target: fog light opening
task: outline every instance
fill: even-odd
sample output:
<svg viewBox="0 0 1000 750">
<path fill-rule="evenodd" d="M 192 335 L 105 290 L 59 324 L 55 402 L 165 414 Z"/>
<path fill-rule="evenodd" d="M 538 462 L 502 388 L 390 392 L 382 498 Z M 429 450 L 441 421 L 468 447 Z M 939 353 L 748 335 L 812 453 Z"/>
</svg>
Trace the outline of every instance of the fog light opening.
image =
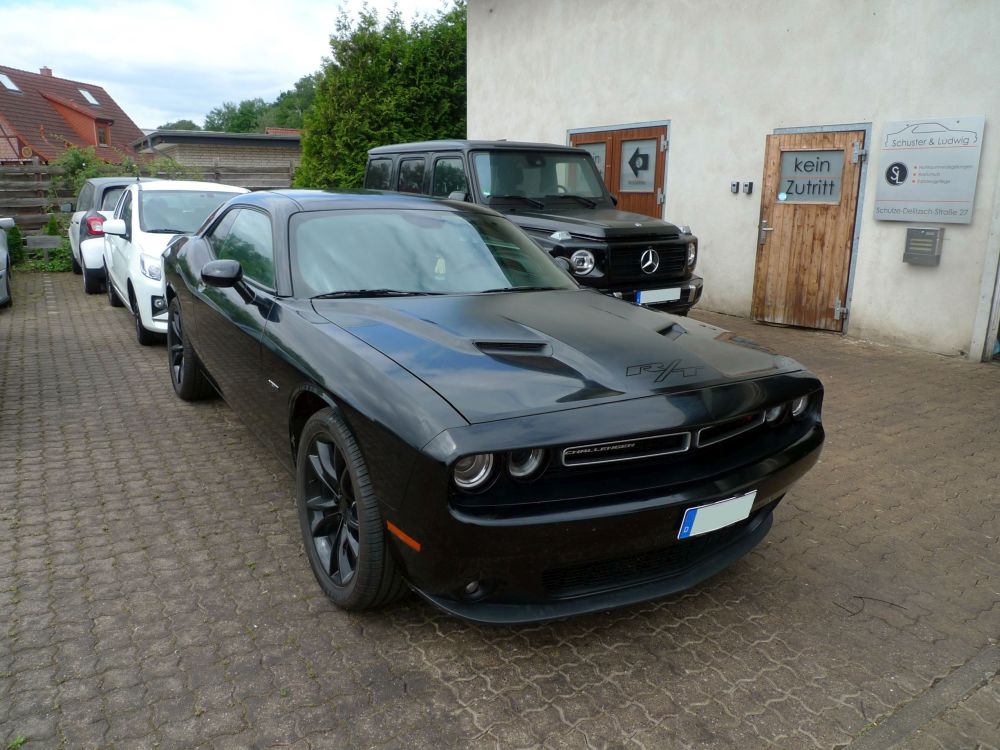
<svg viewBox="0 0 1000 750">
<path fill-rule="evenodd" d="M 785 407 L 784 405 L 778 405 L 769 408 L 765 412 L 765 419 L 767 423 L 774 424 L 778 422 L 783 415 Z"/>
<path fill-rule="evenodd" d="M 809 403 L 809 396 L 802 396 L 793 400 L 790 405 L 792 417 L 799 418 L 803 416 L 807 410 Z"/>
</svg>

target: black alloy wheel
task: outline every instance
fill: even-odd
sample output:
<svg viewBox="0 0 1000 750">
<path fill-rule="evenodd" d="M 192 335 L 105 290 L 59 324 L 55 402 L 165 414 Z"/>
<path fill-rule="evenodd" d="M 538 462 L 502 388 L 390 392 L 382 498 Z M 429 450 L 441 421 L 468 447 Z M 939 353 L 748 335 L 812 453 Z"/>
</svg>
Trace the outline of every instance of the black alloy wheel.
<svg viewBox="0 0 1000 750">
<path fill-rule="evenodd" d="M 143 346 L 148 346 L 153 344 L 157 341 L 157 337 L 155 333 L 148 330 L 143 326 L 135 294 L 130 289 L 129 294 L 129 300 L 133 316 L 136 336 L 138 343 Z"/>
<path fill-rule="evenodd" d="M 359 611 L 382 605 L 401 596 L 407 590 L 386 542 L 384 526 L 360 449 L 345 422 L 337 411 L 328 407 L 316 413 L 306 424 L 300 440 L 297 470 L 297 503 L 304 544 L 311 567 L 322 589 L 333 602 L 344 609 Z"/>
<path fill-rule="evenodd" d="M 168 307 L 167 355 L 172 384 L 175 392 L 182 400 L 193 401 L 210 397 L 215 392 L 205 376 L 193 347 L 184 337 L 183 325 L 179 300 L 174 296 Z"/>
<path fill-rule="evenodd" d="M 105 273 L 107 292 L 109 305 L 112 307 L 122 307 L 123 303 L 117 294 L 111 281 L 111 277 L 105 264 Z"/>
</svg>

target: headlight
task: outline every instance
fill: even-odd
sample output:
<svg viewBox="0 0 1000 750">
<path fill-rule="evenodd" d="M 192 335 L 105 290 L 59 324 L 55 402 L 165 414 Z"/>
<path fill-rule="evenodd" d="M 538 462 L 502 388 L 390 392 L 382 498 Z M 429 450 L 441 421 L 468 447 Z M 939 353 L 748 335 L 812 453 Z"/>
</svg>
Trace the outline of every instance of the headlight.
<svg viewBox="0 0 1000 750">
<path fill-rule="evenodd" d="M 791 403 L 791 410 L 792 416 L 797 418 L 802 416 L 807 410 L 809 403 L 809 396 L 803 396 L 793 400 Z"/>
<path fill-rule="evenodd" d="M 783 405 L 779 405 L 770 408 L 765 411 L 765 421 L 772 424 L 780 420 L 784 412 L 785 406 Z"/>
<path fill-rule="evenodd" d="M 576 250 L 571 256 L 570 261 L 573 273 L 577 275 L 585 275 L 591 272 L 595 265 L 595 258 L 592 252 L 584 249 Z"/>
<path fill-rule="evenodd" d="M 544 449 L 525 449 L 511 452 L 508 461 L 508 469 L 511 476 L 516 479 L 526 479 L 537 473 L 544 463 L 545 453 Z"/>
<path fill-rule="evenodd" d="M 688 268 L 693 268 L 697 260 L 697 244 L 694 242 L 689 242 L 687 246 L 687 264 Z"/>
<path fill-rule="evenodd" d="M 472 491 L 480 488 L 490 479 L 494 464 L 494 454 L 476 454 L 461 458 L 455 464 L 453 470 L 453 478 L 456 485 L 461 489 L 468 491 Z"/>
<path fill-rule="evenodd" d="M 151 279 L 159 281 L 162 277 L 161 259 L 145 253 L 140 253 L 139 260 L 140 270 L 142 274 Z"/>
</svg>

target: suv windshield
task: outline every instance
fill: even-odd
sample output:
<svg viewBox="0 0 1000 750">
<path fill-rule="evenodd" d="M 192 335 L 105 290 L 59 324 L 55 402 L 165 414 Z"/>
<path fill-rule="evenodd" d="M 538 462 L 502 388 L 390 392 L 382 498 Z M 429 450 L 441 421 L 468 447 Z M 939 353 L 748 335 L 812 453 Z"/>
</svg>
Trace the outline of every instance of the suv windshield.
<svg viewBox="0 0 1000 750">
<path fill-rule="evenodd" d="M 504 151 L 476 152 L 473 157 L 476 178 L 481 194 L 489 201 L 507 199 L 527 199 L 536 200 L 576 196 L 598 201 L 604 198 L 603 183 L 588 154 L 530 151 Z"/>
<path fill-rule="evenodd" d="M 140 190 L 140 225 L 143 231 L 151 233 L 191 233 L 198 229 L 212 212 L 226 201 L 240 193 L 206 190 Z"/>
<path fill-rule="evenodd" d="M 356 296 L 387 296 L 391 294 L 441 294 L 515 290 L 527 288 L 577 289 L 577 285 L 531 240 L 507 220 L 495 216 L 422 209 L 371 209 L 297 213 L 291 218 L 290 233 L 292 272 L 296 296 L 305 298 L 353 291 Z"/>
</svg>

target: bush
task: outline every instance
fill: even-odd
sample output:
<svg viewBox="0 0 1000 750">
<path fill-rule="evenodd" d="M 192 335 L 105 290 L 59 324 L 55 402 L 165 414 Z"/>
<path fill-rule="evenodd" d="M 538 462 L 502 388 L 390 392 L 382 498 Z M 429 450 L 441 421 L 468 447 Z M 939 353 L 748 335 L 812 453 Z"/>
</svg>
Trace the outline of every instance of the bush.
<svg viewBox="0 0 1000 750">
<path fill-rule="evenodd" d="M 54 213 L 51 213 L 44 229 L 44 234 L 48 236 L 59 236 L 62 232 L 61 223 L 58 216 Z"/>
<path fill-rule="evenodd" d="M 7 242 L 10 258 L 12 265 L 20 265 L 25 259 L 25 252 L 24 250 L 25 244 L 18 226 L 15 226 L 7 231 Z"/>
<path fill-rule="evenodd" d="M 49 251 L 47 262 L 41 256 L 26 260 L 18 266 L 21 271 L 66 272 L 72 271 L 72 252 L 68 236 L 64 237 L 59 247 Z"/>
</svg>

